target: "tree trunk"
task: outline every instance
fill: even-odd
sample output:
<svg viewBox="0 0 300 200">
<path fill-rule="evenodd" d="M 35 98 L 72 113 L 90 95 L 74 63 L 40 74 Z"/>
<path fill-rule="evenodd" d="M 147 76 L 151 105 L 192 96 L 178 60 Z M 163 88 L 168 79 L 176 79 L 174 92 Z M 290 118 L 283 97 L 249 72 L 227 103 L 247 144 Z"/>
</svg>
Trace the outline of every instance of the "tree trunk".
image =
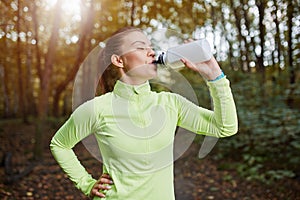
<svg viewBox="0 0 300 200">
<path fill-rule="evenodd" d="M 293 15 L 294 9 L 293 2 L 292 0 L 288 0 L 287 16 L 288 16 L 287 24 L 288 28 L 288 57 L 289 77 L 289 81 L 290 85 L 291 85 L 295 84 L 296 80 L 296 76 L 295 72 L 293 56 L 293 44 L 292 40 L 293 40 L 292 36 L 293 22 Z"/>
<path fill-rule="evenodd" d="M 36 113 L 36 105 L 34 100 L 33 91 L 32 71 L 32 49 L 30 44 L 29 46 L 30 41 L 28 41 L 28 37 L 26 37 L 26 74 L 25 85 L 27 86 L 25 92 L 26 103 L 27 103 L 25 107 L 26 109 L 26 113 L 29 115 L 35 115 Z"/>
<path fill-rule="evenodd" d="M 62 93 L 66 88 L 69 83 L 74 80 L 75 76 L 79 69 L 80 65 L 84 59 L 85 45 L 88 39 L 93 27 L 94 11 L 93 5 L 93 1 L 91 1 L 90 8 L 88 9 L 82 10 L 82 19 L 86 20 L 82 20 L 80 38 L 78 44 L 78 49 L 75 62 L 74 61 L 73 67 L 69 73 L 67 75 L 66 79 L 58 85 L 55 89 L 53 107 L 53 112 L 55 116 L 59 116 L 59 103 L 60 97 Z"/>
<path fill-rule="evenodd" d="M 23 82 L 24 75 L 22 67 L 21 58 L 21 42 L 19 34 L 20 33 L 21 15 L 21 2 L 22 1 L 18 0 L 17 19 L 16 29 L 17 31 L 18 36 L 17 39 L 17 58 L 18 76 L 19 76 L 18 80 L 19 98 L 19 107 L 22 118 L 25 123 L 28 123 L 28 120 L 26 112 L 26 107 L 25 109 L 26 102 L 24 90 L 24 80 Z"/>
<path fill-rule="evenodd" d="M 4 64 L 0 63 L 0 76 L 1 84 L 1 88 L 3 95 L 3 105 L 4 111 L 3 116 L 5 119 L 8 115 L 8 110 L 9 106 L 8 95 L 6 87 L 7 87 L 7 83 L 5 81 L 6 72 L 6 68 Z"/>
<path fill-rule="evenodd" d="M 235 7 L 234 5 L 234 1 L 232 0 L 230 0 L 230 6 L 233 11 L 235 18 L 235 23 L 236 27 L 238 30 L 238 40 L 240 52 L 239 51 L 240 55 L 238 59 L 239 68 L 243 66 L 243 62 L 242 57 L 244 53 L 243 52 L 242 43 L 243 39 L 241 27 L 241 16 L 240 16 L 238 11 L 241 9 Z M 243 68 L 242 69 L 243 71 Z"/>
<path fill-rule="evenodd" d="M 9 85 L 8 68 L 4 58 L 0 60 L 0 67 L 1 81 L 2 79 L 1 85 L 3 93 L 3 102 L 4 112 L 3 117 L 6 118 L 10 117 L 11 115 L 11 108 L 9 90 Z M 7 49 L 7 42 L 6 33 L 4 30 L 5 35 L 3 38 L 3 49 Z M 1 69 L 2 68 L 4 69 Z"/>
<path fill-rule="evenodd" d="M 245 44 L 245 48 L 244 52 L 245 60 L 243 61 L 245 66 L 244 69 L 245 71 L 250 72 L 250 68 L 249 64 L 251 60 L 251 53 L 249 52 L 252 52 L 251 47 L 251 42 L 249 42 L 245 36 L 243 36 L 243 40 Z M 245 20 L 244 24 L 249 35 L 251 31 L 250 28 L 250 23 L 248 17 L 248 11 L 249 10 L 245 9 L 244 5 L 248 3 L 248 1 L 242 0 L 240 0 L 240 2 L 242 5 L 242 9 L 243 19 Z M 253 48 L 254 50 L 254 47 Z"/>
<path fill-rule="evenodd" d="M 259 32 L 260 44 L 261 52 L 259 56 L 257 56 L 258 67 L 258 71 L 262 74 L 262 78 L 263 84 L 265 81 L 265 72 L 264 61 L 265 41 L 265 27 L 263 22 L 265 13 L 265 4 L 264 0 L 258 0 L 260 1 L 256 1 L 256 5 L 259 11 L 259 26 L 260 34 Z"/>
<path fill-rule="evenodd" d="M 131 14 L 130 12 L 131 16 L 130 14 L 131 24 L 129 25 L 134 26 L 135 11 L 135 0 L 132 0 Z"/>
<path fill-rule="evenodd" d="M 278 54 L 277 55 L 277 59 L 278 59 L 277 63 L 279 63 L 274 65 L 277 66 L 276 69 L 278 71 L 278 75 L 281 71 L 280 67 L 281 61 L 281 48 L 280 31 L 279 22 L 277 14 L 278 10 L 278 5 L 276 0 L 274 0 L 275 11 L 274 12 L 274 21 L 276 26 L 275 43 L 275 47 Z"/>
<path fill-rule="evenodd" d="M 47 55 L 46 53 L 44 69 L 43 70 L 39 68 L 40 90 L 38 100 L 38 105 L 37 110 L 38 118 L 36 127 L 35 144 L 34 156 L 36 160 L 42 159 L 44 146 L 43 143 L 43 126 L 45 123 L 48 111 L 48 104 L 50 85 L 50 80 L 52 72 L 54 60 L 54 55 L 56 47 L 57 46 L 59 25 L 61 14 L 61 0 L 58 0 L 55 7 L 54 16 L 51 34 L 48 46 Z"/>
<path fill-rule="evenodd" d="M 264 60 L 265 42 L 265 36 L 266 30 L 263 22 L 265 13 L 265 0 L 260 0 L 256 1 L 256 6 L 258 7 L 259 15 L 259 26 L 260 34 L 259 32 L 260 44 L 261 51 L 260 55 L 256 55 L 257 59 L 258 67 L 258 71 L 261 75 L 260 86 L 260 94 L 262 98 L 262 105 L 266 105 L 270 102 L 267 101 L 265 87 L 266 78 L 266 74 L 264 64 Z"/>
<path fill-rule="evenodd" d="M 289 78 L 290 89 L 287 100 L 287 104 L 292 108 L 294 106 L 295 102 L 294 98 L 294 94 L 296 87 L 296 75 L 294 66 L 293 53 L 293 40 L 292 36 L 293 22 L 293 16 L 294 8 L 292 0 L 288 0 L 287 14 L 288 20 L 287 24 L 288 32 L 288 60 Z"/>
<path fill-rule="evenodd" d="M 223 13 L 221 17 L 221 22 L 224 30 L 224 34 L 225 38 L 228 43 L 229 48 L 228 51 L 228 59 L 230 66 L 233 71 L 238 69 L 238 67 L 237 67 L 233 58 L 234 57 L 233 54 L 233 50 L 232 43 L 229 38 L 228 35 L 229 34 L 226 28 L 226 21 Z M 220 12 L 222 12 L 222 8 L 221 10 Z M 222 7 L 222 5 L 220 6 Z"/>
</svg>

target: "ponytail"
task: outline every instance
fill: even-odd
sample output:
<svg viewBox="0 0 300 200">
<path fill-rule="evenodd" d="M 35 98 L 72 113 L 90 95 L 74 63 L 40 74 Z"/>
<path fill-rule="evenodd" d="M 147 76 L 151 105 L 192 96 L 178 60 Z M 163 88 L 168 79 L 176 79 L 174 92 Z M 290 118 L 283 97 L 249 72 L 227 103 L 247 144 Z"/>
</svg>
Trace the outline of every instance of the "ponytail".
<svg viewBox="0 0 300 200">
<path fill-rule="evenodd" d="M 100 83 L 101 93 L 103 94 L 112 91 L 117 80 L 121 78 L 121 75 L 118 68 L 111 63 L 111 57 L 113 54 L 120 55 L 123 53 L 121 47 L 124 41 L 124 37 L 127 36 L 128 33 L 132 32 L 137 31 L 141 32 L 141 30 L 137 28 L 128 26 L 130 27 L 125 27 L 120 29 L 113 34 L 112 37 L 107 40 L 106 45 L 100 52 L 98 62 L 99 60 L 99 68 L 101 75 L 99 83 Z"/>
</svg>

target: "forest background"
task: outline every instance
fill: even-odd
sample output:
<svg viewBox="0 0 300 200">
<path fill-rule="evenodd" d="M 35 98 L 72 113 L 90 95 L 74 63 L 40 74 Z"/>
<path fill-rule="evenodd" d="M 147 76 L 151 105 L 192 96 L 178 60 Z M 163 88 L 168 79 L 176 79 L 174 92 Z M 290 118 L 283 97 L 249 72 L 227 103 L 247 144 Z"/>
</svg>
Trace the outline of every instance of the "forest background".
<svg viewBox="0 0 300 200">
<path fill-rule="evenodd" d="M 50 123 L 59 126 L 72 111 L 72 95 L 75 76 L 86 56 L 97 46 L 118 29 L 125 26 L 135 26 L 145 29 L 149 32 L 162 28 L 170 29 L 180 33 L 183 39 L 204 37 L 208 38 L 216 58 L 230 81 L 237 106 L 239 121 L 239 134 L 219 143 L 216 148 L 223 149 L 213 156 L 215 160 L 229 158 L 227 163 L 219 168 L 236 170 L 240 176 L 250 180 L 256 180 L 271 184 L 281 179 L 300 179 L 300 159 L 299 155 L 300 145 L 300 65 L 300 7 L 298 0 L 242 0 L 232 1 L 207 0 L 201 1 L 175 0 L 154 1 L 150 0 L 122 0 L 118 1 L 98 0 L 0 0 L 0 30 L 0 135 L 4 138 L 4 130 L 7 123 L 24 124 L 35 124 L 34 133 L 28 133 L 32 147 L 28 152 L 34 160 L 42 160 L 46 145 L 43 141 L 45 126 Z M 180 72 L 189 80 L 197 94 L 201 105 L 210 107 L 210 101 L 205 84 L 199 76 L 185 69 Z M 8 148 L 2 145 L 0 159 L 5 161 Z"/>
</svg>

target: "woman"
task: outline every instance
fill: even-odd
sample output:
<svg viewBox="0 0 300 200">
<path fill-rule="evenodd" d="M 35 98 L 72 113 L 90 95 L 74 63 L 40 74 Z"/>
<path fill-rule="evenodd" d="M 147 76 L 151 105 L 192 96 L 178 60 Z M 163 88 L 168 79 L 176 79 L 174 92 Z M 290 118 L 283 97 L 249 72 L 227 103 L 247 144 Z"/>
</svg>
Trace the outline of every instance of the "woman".
<svg viewBox="0 0 300 200">
<path fill-rule="evenodd" d="M 166 92 L 157 93 L 150 90 L 149 80 L 157 75 L 157 67 L 154 63 L 155 52 L 151 49 L 151 43 L 140 29 L 133 28 L 126 28 L 120 30 L 107 41 L 106 46 L 100 54 L 100 62 L 102 66 L 108 66 L 103 75 L 101 81 L 107 93 L 91 100 L 79 106 L 65 123 L 57 132 L 50 143 L 51 151 L 59 164 L 78 188 L 95 199 L 121 199 L 152 200 L 157 199 L 170 200 L 174 199 L 173 170 L 173 143 L 176 127 L 179 126 L 199 134 L 221 137 L 231 136 L 237 132 L 237 120 L 236 109 L 228 81 L 214 58 L 204 63 L 192 63 L 185 59 L 181 59 L 185 66 L 201 74 L 207 81 L 214 103 L 214 111 L 209 110 L 199 107 L 177 94 Z M 92 178 L 80 163 L 72 149 L 78 142 L 92 133 L 95 134 L 103 159 L 103 175 L 98 181 Z M 111 89 L 106 84 L 110 73 L 117 79 Z"/>
</svg>

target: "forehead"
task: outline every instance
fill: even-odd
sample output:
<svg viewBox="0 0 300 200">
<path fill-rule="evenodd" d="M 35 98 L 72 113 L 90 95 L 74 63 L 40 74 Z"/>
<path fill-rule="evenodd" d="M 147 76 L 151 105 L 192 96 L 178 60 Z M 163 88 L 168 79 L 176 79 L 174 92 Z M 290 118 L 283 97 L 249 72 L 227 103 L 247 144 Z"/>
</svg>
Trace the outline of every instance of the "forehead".
<svg viewBox="0 0 300 200">
<path fill-rule="evenodd" d="M 137 31 L 132 32 L 128 33 L 128 34 L 125 39 L 124 43 L 124 47 L 129 47 L 133 45 L 140 44 L 150 45 L 151 43 L 147 37 L 144 33 Z"/>
</svg>

